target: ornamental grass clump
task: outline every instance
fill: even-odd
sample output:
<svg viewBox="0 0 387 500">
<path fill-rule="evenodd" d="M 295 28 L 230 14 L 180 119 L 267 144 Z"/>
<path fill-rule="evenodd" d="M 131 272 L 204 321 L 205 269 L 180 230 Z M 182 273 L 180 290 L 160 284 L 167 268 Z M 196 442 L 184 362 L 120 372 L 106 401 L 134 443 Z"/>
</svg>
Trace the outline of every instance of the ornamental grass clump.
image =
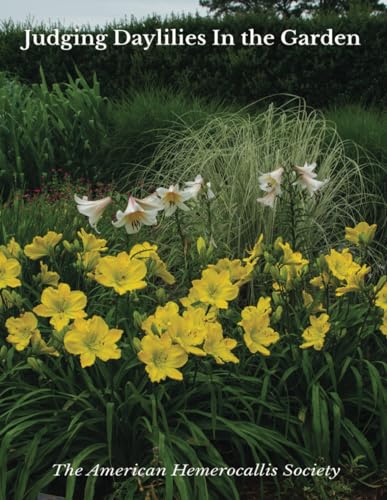
<svg viewBox="0 0 387 500">
<path fill-rule="evenodd" d="M 233 255 L 239 255 L 254 243 L 257 234 L 264 234 L 266 241 L 273 242 L 278 235 L 290 240 L 296 222 L 298 235 L 306 240 L 307 246 L 315 251 L 337 244 L 342 237 L 341 228 L 352 224 L 367 217 L 376 218 L 375 211 L 385 205 L 383 198 L 369 176 L 369 163 L 361 164 L 346 155 L 346 145 L 320 112 L 308 109 L 303 101 L 294 99 L 281 106 L 269 105 L 266 110 L 255 115 L 232 113 L 214 117 L 199 128 L 188 127 L 171 132 L 160 145 L 150 166 L 145 172 L 145 181 L 169 183 L 176 179 L 180 181 L 195 174 L 199 169 L 205 178 L 210 179 L 214 192 L 218 194 L 214 203 L 213 223 L 217 228 L 216 243 Z M 287 177 L 291 169 L 294 187 L 302 191 L 303 196 L 294 201 Z M 166 227 L 165 236 L 166 242 L 170 233 Z M 258 197 L 260 203 L 254 203 Z"/>
</svg>

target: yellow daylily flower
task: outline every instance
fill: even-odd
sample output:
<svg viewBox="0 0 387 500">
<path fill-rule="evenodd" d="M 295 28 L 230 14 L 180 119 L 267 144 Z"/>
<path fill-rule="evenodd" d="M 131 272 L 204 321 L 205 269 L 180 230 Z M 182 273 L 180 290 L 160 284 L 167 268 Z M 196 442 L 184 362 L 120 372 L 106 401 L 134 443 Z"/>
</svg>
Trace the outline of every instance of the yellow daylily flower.
<svg viewBox="0 0 387 500">
<path fill-rule="evenodd" d="M 230 338 L 224 338 L 223 335 L 222 326 L 216 322 L 214 323 L 207 323 L 207 329 L 206 338 L 203 345 L 204 352 L 214 358 L 217 364 L 223 364 L 226 362 L 239 363 L 239 359 L 231 352 L 237 345 L 237 341 Z"/>
<path fill-rule="evenodd" d="M 90 366 L 94 364 L 97 358 L 105 362 L 111 359 L 119 359 L 121 356 L 121 351 L 116 344 L 120 339 L 124 330 L 116 329 L 110 329 L 102 317 L 96 315 L 89 319 L 76 319 L 68 332 L 64 335 L 64 347 L 69 354 L 79 355 L 82 368 Z"/>
<path fill-rule="evenodd" d="M 86 273 L 90 273 L 94 279 L 93 273 L 101 258 L 101 254 L 97 251 L 88 251 L 84 253 L 77 253 L 77 263 L 80 268 Z"/>
<path fill-rule="evenodd" d="M 376 296 L 375 306 L 382 308 L 385 311 L 387 311 L 387 283 L 385 283 L 383 287 L 379 290 Z"/>
<path fill-rule="evenodd" d="M 231 283 L 241 286 L 247 282 L 252 278 L 252 273 L 254 269 L 254 265 L 250 262 L 246 262 L 244 265 L 240 259 L 231 260 L 227 258 L 219 259 L 216 264 L 212 264 L 208 266 L 208 269 L 214 269 L 219 273 L 223 271 L 228 271 L 230 278 Z"/>
<path fill-rule="evenodd" d="M 58 331 L 59 331 L 69 324 L 70 320 L 75 319 L 84 318 L 86 315 L 85 309 L 87 302 L 87 297 L 82 291 L 71 291 L 70 286 L 64 283 L 60 283 L 57 288 L 50 287 L 43 290 L 41 297 L 41 303 L 32 310 L 39 316 L 50 318 L 50 324 Z"/>
<path fill-rule="evenodd" d="M 270 297 L 260 297 L 256 307 L 250 306 L 245 307 L 242 311 L 242 319 L 238 324 L 244 329 L 244 341 L 250 352 L 254 353 L 259 352 L 266 356 L 270 355 L 270 351 L 267 347 L 279 341 L 280 337 L 278 333 L 270 327 L 270 315 L 272 310 L 270 305 L 271 301 Z"/>
<path fill-rule="evenodd" d="M 380 328 L 381 333 L 387 337 L 387 311 L 385 311 L 384 314 L 383 318 L 383 322 Z"/>
<path fill-rule="evenodd" d="M 330 329 L 329 316 L 325 313 L 318 316 L 310 316 L 310 326 L 305 329 L 302 336 L 305 341 L 304 343 L 300 345 L 301 349 L 312 347 L 316 350 L 320 351 L 323 347 L 325 340 L 326 335 Z"/>
<path fill-rule="evenodd" d="M 308 260 L 303 258 L 301 252 L 294 252 L 291 247 L 289 243 L 278 242 L 278 246 L 282 249 L 283 253 L 283 265 L 289 266 L 302 267 L 308 264 L 309 262 Z"/>
<path fill-rule="evenodd" d="M 321 303 L 316 301 L 316 300 L 312 295 L 305 291 L 302 291 L 302 296 L 304 305 L 306 309 L 310 312 L 314 314 L 320 312 L 325 312 L 325 309 Z"/>
<path fill-rule="evenodd" d="M 158 306 L 154 314 L 149 316 L 142 322 L 141 327 L 146 333 L 153 336 L 156 332 L 160 334 L 164 333 L 171 324 L 179 315 L 179 306 L 174 302 L 169 302 L 162 306 Z"/>
<path fill-rule="evenodd" d="M 248 262 L 255 264 L 259 258 L 263 255 L 263 243 L 264 235 L 262 234 L 261 233 L 256 242 L 251 250 L 246 250 L 249 255 L 249 257 L 243 259 L 243 261 Z"/>
<path fill-rule="evenodd" d="M 206 354 L 203 350 L 197 347 L 203 343 L 206 333 L 206 327 L 204 322 L 200 323 L 195 319 L 189 314 L 183 317 L 179 316 L 175 316 L 168 326 L 166 330 L 173 342 L 181 346 L 188 354 L 190 353 L 199 356 L 205 356 Z"/>
<path fill-rule="evenodd" d="M 168 378 L 180 381 L 183 379 L 183 375 L 178 369 L 185 365 L 188 360 L 188 356 L 184 349 L 178 345 L 173 345 L 170 337 L 166 332 L 160 336 L 151 335 L 147 335 L 141 339 L 141 350 L 138 354 L 138 358 L 146 365 L 145 369 L 148 374 L 151 381 L 157 383 Z"/>
<path fill-rule="evenodd" d="M 153 264 L 152 269 L 155 276 L 161 279 L 166 283 L 170 285 L 174 284 L 176 281 L 174 277 L 168 270 L 166 265 L 159 256 L 157 252 L 158 246 L 147 242 L 142 243 L 134 245 L 129 252 L 129 256 L 131 259 L 135 258 L 142 259 L 147 262 L 147 261 L 151 260 Z"/>
<path fill-rule="evenodd" d="M 34 334 L 39 333 L 38 326 L 38 322 L 36 316 L 30 312 L 26 312 L 17 318 L 13 317 L 8 318 L 5 324 L 9 334 L 5 339 L 14 346 L 17 351 L 22 351 L 29 345 L 31 338 Z"/>
<path fill-rule="evenodd" d="M 212 305 L 220 309 L 228 309 L 228 301 L 234 300 L 238 296 L 239 289 L 237 285 L 231 283 L 228 271 L 217 272 L 215 269 L 207 269 L 203 271 L 201 279 L 192 281 L 194 293 L 198 295 L 199 301 L 209 305 Z"/>
<path fill-rule="evenodd" d="M 175 277 L 168 271 L 167 266 L 164 261 L 162 261 L 157 255 L 157 258 L 151 260 L 154 262 L 153 271 L 156 277 L 158 277 L 163 280 L 166 284 L 171 285 L 175 283 L 176 281 Z"/>
<path fill-rule="evenodd" d="M 350 249 L 344 249 L 341 253 L 331 248 L 330 254 L 325 256 L 325 260 L 331 272 L 334 276 L 340 280 L 344 280 L 350 275 L 355 273 L 359 269 L 359 265 L 353 261 L 353 257 L 349 250 Z"/>
<path fill-rule="evenodd" d="M 110 256 L 102 257 L 98 263 L 95 270 L 95 280 L 103 286 L 112 288 L 120 295 L 136 290 L 144 288 L 147 286 L 146 281 L 142 280 L 146 277 L 147 269 L 145 263 L 141 260 L 136 258 L 130 259 L 128 254 L 125 252 L 121 252 L 116 257 Z"/>
<path fill-rule="evenodd" d="M 87 233 L 82 227 L 81 230 L 76 233 L 80 239 L 82 243 L 83 249 L 83 253 L 92 252 L 98 252 L 102 253 L 108 250 L 107 244 L 107 240 L 98 238 L 93 234 Z"/>
<path fill-rule="evenodd" d="M 357 245 L 367 245 L 371 243 L 374 238 L 377 227 L 377 225 L 375 224 L 370 225 L 365 221 L 358 223 L 354 228 L 348 227 L 345 228 L 345 239 Z"/>
<path fill-rule="evenodd" d="M 42 337 L 40 332 L 36 331 L 31 337 L 31 341 L 32 351 L 35 354 L 41 355 L 43 354 L 52 356 L 57 357 L 60 355 L 58 351 L 53 347 L 48 345 Z"/>
<path fill-rule="evenodd" d="M 51 286 L 56 288 L 58 285 L 60 278 L 59 274 L 55 272 L 51 271 L 48 270 L 48 266 L 42 262 L 40 262 L 40 267 L 41 271 L 40 272 L 37 276 L 39 280 L 42 285 Z"/>
<path fill-rule="evenodd" d="M 16 241 L 14 237 L 13 236 L 6 246 L 1 244 L 0 248 L 0 252 L 1 252 L 8 258 L 13 258 L 18 259 L 21 255 L 23 252 L 20 246 Z"/>
<path fill-rule="evenodd" d="M 361 268 L 359 265 L 359 269 L 349 274 L 345 280 L 345 285 L 336 289 L 336 295 L 338 297 L 350 292 L 356 292 L 364 288 L 364 281 L 365 277 L 369 272 L 371 268 L 364 265 Z"/>
<path fill-rule="evenodd" d="M 44 237 L 38 236 L 34 237 L 32 242 L 24 247 L 24 252 L 26 256 L 32 260 L 37 260 L 45 256 L 51 255 L 56 245 L 60 242 L 62 238 L 62 234 L 60 232 L 59 234 L 53 231 L 49 231 Z"/>
<path fill-rule="evenodd" d="M 0 252 L 0 289 L 3 289 L 7 287 L 15 288 L 21 285 L 21 282 L 18 278 L 21 273 L 21 265 L 16 259 L 12 258 L 8 258 Z"/>
<path fill-rule="evenodd" d="M 151 258 L 157 257 L 157 254 L 158 246 L 154 244 L 150 244 L 149 242 L 144 242 L 139 244 L 135 244 L 131 249 L 129 253 L 129 258 L 132 259 L 134 258 L 139 259 L 143 259 L 147 260 Z"/>
<path fill-rule="evenodd" d="M 331 278 L 329 274 L 325 271 L 324 270 L 321 274 L 311 279 L 309 282 L 311 285 L 317 287 L 321 289 L 325 289 L 330 283 L 331 282 Z"/>
</svg>

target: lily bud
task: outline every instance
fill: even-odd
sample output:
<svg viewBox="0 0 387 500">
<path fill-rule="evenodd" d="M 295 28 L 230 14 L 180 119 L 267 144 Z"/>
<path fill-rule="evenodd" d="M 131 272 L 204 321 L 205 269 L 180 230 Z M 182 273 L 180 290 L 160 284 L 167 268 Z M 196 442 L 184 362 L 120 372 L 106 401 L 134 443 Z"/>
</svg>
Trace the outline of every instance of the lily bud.
<svg viewBox="0 0 387 500">
<path fill-rule="evenodd" d="M 143 322 L 146 318 L 146 316 L 142 314 L 137 311 L 134 311 L 133 314 L 133 320 L 134 324 L 137 328 L 141 328 L 141 326 Z"/>
<path fill-rule="evenodd" d="M 39 359 L 32 357 L 28 357 L 27 359 L 27 363 L 33 371 L 38 372 L 36 373 L 42 374 L 43 372 L 42 368 L 43 370 L 44 363 Z"/>
<path fill-rule="evenodd" d="M 141 343 L 140 339 L 136 337 L 134 338 L 133 339 L 133 347 L 135 351 L 136 352 L 140 352 L 142 350 Z"/>
<path fill-rule="evenodd" d="M 155 295 L 158 301 L 158 303 L 162 305 L 163 304 L 166 302 L 167 302 L 168 298 L 167 294 L 164 288 L 158 288 L 155 293 Z"/>
<path fill-rule="evenodd" d="M 275 310 L 272 316 L 273 321 L 277 322 L 281 319 L 283 312 L 283 308 L 280 304 Z"/>
</svg>

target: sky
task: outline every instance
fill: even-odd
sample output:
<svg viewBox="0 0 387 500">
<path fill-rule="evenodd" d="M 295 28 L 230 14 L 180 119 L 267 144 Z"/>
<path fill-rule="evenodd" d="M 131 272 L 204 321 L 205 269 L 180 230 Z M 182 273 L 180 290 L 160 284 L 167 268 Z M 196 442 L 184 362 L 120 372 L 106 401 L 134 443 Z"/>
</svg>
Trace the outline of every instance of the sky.
<svg viewBox="0 0 387 500">
<path fill-rule="evenodd" d="M 207 10 L 199 6 L 199 0 L 169 0 L 165 1 L 161 0 L 32 0 L 5 0 L 0 11 L 0 20 L 11 19 L 16 22 L 21 22 L 29 18 L 37 22 L 42 21 L 60 21 L 65 24 L 79 24 L 104 25 L 107 21 L 122 20 L 125 16 L 129 18 L 133 15 L 138 19 L 155 13 L 159 15 L 164 16 L 173 12 L 177 14 L 184 13 L 198 13 L 205 14 Z"/>
</svg>

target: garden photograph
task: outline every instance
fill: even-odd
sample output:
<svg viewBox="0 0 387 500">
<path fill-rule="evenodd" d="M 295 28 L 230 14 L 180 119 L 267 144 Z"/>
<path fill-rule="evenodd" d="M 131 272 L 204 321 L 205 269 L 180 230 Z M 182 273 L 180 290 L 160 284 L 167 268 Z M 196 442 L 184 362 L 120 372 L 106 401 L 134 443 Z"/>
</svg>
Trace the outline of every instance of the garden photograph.
<svg viewBox="0 0 387 500">
<path fill-rule="evenodd" d="M 0 500 L 340 500 L 378 500 L 387 497 L 387 5 L 383 0 L 225 0 L 73 2 L 61 5 L 42 0 L 31 3 L 16 0 L 0 10 Z"/>
</svg>

